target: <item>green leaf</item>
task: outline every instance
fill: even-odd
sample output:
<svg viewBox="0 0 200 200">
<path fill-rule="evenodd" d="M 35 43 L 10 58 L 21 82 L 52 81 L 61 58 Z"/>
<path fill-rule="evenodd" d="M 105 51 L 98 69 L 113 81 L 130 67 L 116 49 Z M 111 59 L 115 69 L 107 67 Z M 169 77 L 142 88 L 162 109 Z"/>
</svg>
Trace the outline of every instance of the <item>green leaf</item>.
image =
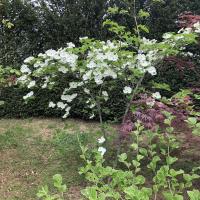
<svg viewBox="0 0 200 200">
<path fill-rule="evenodd" d="M 174 196 L 172 193 L 168 192 L 164 192 L 163 195 L 165 199 L 166 200 L 183 200 L 183 196 L 181 195 L 175 194 Z"/>
<path fill-rule="evenodd" d="M 48 196 L 49 190 L 48 191 L 48 186 L 46 185 L 40 189 L 37 194 L 38 195 L 36 196 L 40 198 Z"/>
<path fill-rule="evenodd" d="M 178 158 L 169 156 L 169 157 L 166 158 L 166 161 L 168 165 L 172 165 L 174 163 L 178 160 Z"/>
<path fill-rule="evenodd" d="M 90 200 L 97 200 L 98 199 L 97 196 L 97 192 L 95 187 L 87 187 L 87 188 L 81 191 L 81 192 L 84 196 Z"/>
<path fill-rule="evenodd" d="M 164 90 L 171 91 L 171 89 L 169 85 L 165 83 L 159 83 L 152 81 L 153 87 L 153 88 L 158 89 L 163 89 Z"/>
<path fill-rule="evenodd" d="M 190 200 L 200 200 L 200 191 L 198 190 L 192 190 L 194 191 L 189 191 L 187 192 L 189 197 L 190 197 Z"/>
<path fill-rule="evenodd" d="M 119 160 L 120 162 L 124 162 L 127 158 L 127 154 L 125 153 L 121 153 L 123 154 L 119 155 Z"/>
<path fill-rule="evenodd" d="M 197 121 L 198 120 L 194 117 L 189 117 L 188 120 L 187 120 L 190 125 L 196 125 Z"/>
<path fill-rule="evenodd" d="M 139 29 L 145 32 L 145 33 L 149 33 L 149 28 L 148 30 L 147 26 L 140 24 L 139 26 L 138 24 L 138 29 Z"/>
<path fill-rule="evenodd" d="M 142 18 L 146 18 L 150 16 L 149 12 L 143 11 L 145 10 L 140 9 L 139 13 L 138 14 L 139 17 Z"/>
</svg>

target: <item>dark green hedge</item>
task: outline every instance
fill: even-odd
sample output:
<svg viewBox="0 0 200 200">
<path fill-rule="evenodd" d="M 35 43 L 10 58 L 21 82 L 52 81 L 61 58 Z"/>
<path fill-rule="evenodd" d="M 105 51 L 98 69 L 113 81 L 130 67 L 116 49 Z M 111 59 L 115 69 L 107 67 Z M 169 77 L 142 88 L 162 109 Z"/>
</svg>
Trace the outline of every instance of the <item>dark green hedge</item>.
<svg viewBox="0 0 200 200">
<path fill-rule="evenodd" d="M 21 88 L 17 86 L 10 87 L 6 88 L 2 88 L 1 93 L 0 99 L 4 101 L 4 105 L 0 106 L 0 117 L 12 118 L 13 117 L 17 118 L 34 117 L 42 116 L 43 117 L 58 117 L 62 116 L 62 112 L 60 110 L 48 108 L 49 101 L 58 102 L 61 95 L 65 87 L 63 87 L 66 83 L 65 84 L 61 81 L 57 87 L 52 90 L 42 89 L 34 89 L 35 98 L 31 100 L 27 103 L 24 103 L 23 96 L 29 92 L 26 88 Z M 118 85 L 114 86 L 112 84 L 112 89 L 110 93 L 110 99 L 102 106 L 105 107 L 103 114 L 104 119 L 111 120 L 119 119 L 123 115 L 124 107 L 126 101 L 122 93 L 123 89 L 123 83 L 119 82 Z M 71 111 L 71 117 L 86 119 L 90 119 L 89 118 L 91 114 L 91 109 L 87 107 L 85 103 L 86 101 L 86 97 L 83 92 L 74 102 L 73 100 L 73 105 Z M 83 91 L 78 91 L 76 92 L 80 93 Z M 111 87 L 109 84 L 107 87 Z M 97 115 L 97 110 L 95 112 Z"/>
<path fill-rule="evenodd" d="M 0 64 L 7 65 L 14 65 L 18 67 L 26 57 L 37 54 L 51 48 L 56 49 L 65 46 L 67 42 L 71 41 L 77 43 L 80 36 L 85 36 L 94 37 L 100 39 L 107 39 L 111 36 L 102 26 L 103 17 L 107 8 L 107 0 L 96 0 L 92 1 L 86 0 L 71 1 L 65 0 L 58 1 L 50 0 L 52 4 L 51 9 L 44 2 L 41 8 L 37 8 L 21 0 L 2 0 L 0 7 L 0 20 L 4 18 L 8 19 L 16 25 L 11 30 L 7 29 L 0 24 Z M 57 100 L 62 92 L 65 83 L 61 81 L 54 91 L 40 90 L 35 91 L 36 95 L 36 99 L 26 104 L 24 102 L 22 98 L 28 91 L 27 90 L 16 86 L 2 89 L 0 99 L 5 101 L 4 105 L 0 107 L 0 117 L 17 117 L 40 116 L 54 117 L 61 116 L 60 111 L 49 109 L 48 104 L 49 100 Z M 200 0 L 167 0 L 162 3 L 154 4 L 152 0 L 138 0 L 138 9 L 143 8 L 150 11 L 151 16 L 146 23 L 150 29 L 150 37 L 159 39 L 164 32 L 177 30 L 177 26 L 176 21 L 179 14 L 184 11 L 190 11 L 200 16 Z M 159 74 L 156 79 L 157 82 L 161 82 L 168 83 L 173 90 L 172 93 L 186 87 L 196 87 L 200 86 L 200 64 L 197 57 L 196 66 L 196 72 L 186 68 L 184 75 L 178 72 L 175 65 L 166 63 L 159 67 Z M 108 119 L 114 119 L 122 116 L 124 103 L 125 101 L 122 94 L 123 83 L 119 83 L 112 88 L 111 98 L 106 104 L 106 108 L 103 115 Z M 91 113 L 91 109 L 85 109 L 84 100 L 84 94 L 76 100 L 71 113 L 72 117 L 88 118 Z M 133 19 L 125 17 L 118 16 L 113 19 L 133 29 Z M 111 4 L 127 8 L 122 0 L 110 0 Z M 200 50 L 193 48 L 194 52 L 200 52 Z M 146 78 L 146 82 L 150 81 Z"/>
</svg>

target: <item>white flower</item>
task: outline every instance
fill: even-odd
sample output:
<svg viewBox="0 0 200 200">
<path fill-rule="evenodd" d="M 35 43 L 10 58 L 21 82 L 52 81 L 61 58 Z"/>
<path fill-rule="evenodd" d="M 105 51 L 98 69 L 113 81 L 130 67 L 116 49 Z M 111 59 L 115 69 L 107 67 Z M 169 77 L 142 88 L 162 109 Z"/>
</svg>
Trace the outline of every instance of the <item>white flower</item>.
<svg viewBox="0 0 200 200">
<path fill-rule="evenodd" d="M 148 67 L 150 64 L 150 62 L 146 61 L 144 61 L 139 64 L 143 67 Z"/>
<path fill-rule="evenodd" d="M 57 105 L 58 108 L 65 109 L 65 107 L 68 105 L 63 103 L 63 102 L 58 102 Z"/>
<path fill-rule="evenodd" d="M 30 88 L 34 87 L 36 83 L 36 81 L 31 81 L 28 85 L 27 87 Z"/>
<path fill-rule="evenodd" d="M 46 54 L 39 53 L 38 56 L 39 57 L 46 59 L 44 58 L 46 58 Z"/>
<path fill-rule="evenodd" d="M 80 37 L 79 39 L 80 41 L 88 39 L 88 37 Z"/>
<path fill-rule="evenodd" d="M 95 107 L 96 106 L 95 102 L 94 104 L 91 104 L 89 108 L 91 109 Z"/>
<path fill-rule="evenodd" d="M 84 88 L 84 91 L 86 94 L 90 94 L 90 90 L 86 88 Z"/>
<path fill-rule="evenodd" d="M 98 139 L 98 143 L 101 144 L 105 142 L 105 139 L 102 135 L 102 137 Z"/>
<path fill-rule="evenodd" d="M 101 85 L 103 83 L 102 78 L 102 76 L 100 75 L 96 75 L 98 76 L 94 76 L 96 77 L 94 78 L 97 85 Z"/>
<path fill-rule="evenodd" d="M 192 28 L 188 27 L 190 28 L 185 28 L 183 32 L 184 34 L 188 34 L 192 32 Z"/>
<path fill-rule="evenodd" d="M 77 93 L 70 95 L 63 95 L 61 96 L 61 100 L 69 102 L 72 102 L 73 99 L 77 97 Z"/>
<path fill-rule="evenodd" d="M 109 100 L 108 99 L 108 95 L 107 91 L 102 91 L 102 95 L 103 95 L 105 101 Z"/>
<path fill-rule="evenodd" d="M 132 92 L 132 88 L 128 86 L 125 86 L 123 90 L 123 93 L 126 94 L 131 94 Z"/>
<path fill-rule="evenodd" d="M 72 67 L 74 67 L 76 64 L 78 57 L 77 55 L 67 52 L 66 53 L 66 49 L 64 49 L 60 51 L 60 59 L 61 63 L 66 64 L 67 64 Z"/>
<path fill-rule="evenodd" d="M 23 97 L 24 101 L 25 100 L 29 98 L 34 95 L 34 92 L 32 91 L 30 92 L 24 96 Z"/>
<path fill-rule="evenodd" d="M 75 46 L 76 45 L 71 42 L 70 42 L 68 43 L 67 44 L 68 48 L 74 48 Z"/>
<path fill-rule="evenodd" d="M 69 112 L 71 108 L 72 107 L 68 107 L 65 109 L 66 113 L 61 117 L 63 118 L 67 118 L 69 116 Z"/>
<path fill-rule="evenodd" d="M 193 25 L 195 29 L 196 34 L 197 33 L 200 33 L 200 22 L 198 22 Z"/>
<path fill-rule="evenodd" d="M 195 55 L 194 54 L 190 52 L 187 52 L 186 54 L 191 57 Z"/>
<path fill-rule="evenodd" d="M 90 71 L 86 72 L 87 73 L 83 75 L 83 80 L 86 81 L 91 78 L 92 73 L 91 69 Z"/>
<path fill-rule="evenodd" d="M 96 59 L 101 61 L 105 59 L 106 59 L 106 58 L 103 53 L 99 53 L 96 55 Z"/>
<path fill-rule="evenodd" d="M 89 118 L 89 119 L 93 119 L 95 116 L 93 113 Z"/>
<path fill-rule="evenodd" d="M 148 100 L 147 98 L 146 105 L 147 105 L 151 107 L 153 107 L 155 104 L 155 99 L 149 98 Z"/>
<path fill-rule="evenodd" d="M 175 37 L 175 40 L 179 40 L 184 38 L 185 37 L 181 35 L 180 37 L 179 35 Z"/>
<path fill-rule="evenodd" d="M 96 63 L 94 61 L 90 61 L 87 65 L 87 67 L 91 69 L 97 67 Z"/>
<path fill-rule="evenodd" d="M 159 92 L 156 92 L 152 94 L 152 97 L 156 99 L 161 99 L 161 96 Z"/>
<path fill-rule="evenodd" d="M 102 91 L 102 95 L 106 97 L 108 97 L 108 95 L 107 91 Z"/>
<path fill-rule="evenodd" d="M 47 56 L 48 56 L 52 59 L 56 59 L 56 60 L 60 59 L 60 57 L 57 52 L 57 51 L 51 49 L 49 50 L 48 50 L 45 52 Z"/>
<path fill-rule="evenodd" d="M 136 57 L 136 59 L 140 62 L 142 62 L 146 61 L 146 56 L 143 54 L 138 54 Z"/>
<path fill-rule="evenodd" d="M 152 76 L 157 75 L 157 72 L 155 67 L 151 66 L 152 67 L 149 67 L 146 69 L 148 73 L 150 73 Z"/>
<path fill-rule="evenodd" d="M 20 77 L 16 80 L 20 82 L 21 81 L 26 81 L 27 77 L 27 75 L 24 75 Z"/>
<path fill-rule="evenodd" d="M 62 66 L 58 68 L 58 71 L 63 72 L 61 73 L 65 74 L 69 71 L 68 70 L 66 67 Z"/>
<path fill-rule="evenodd" d="M 110 61 L 117 61 L 118 59 L 118 55 L 113 53 L 114 52 L 108 52 L 105 54 L 105 58 Z"/>
<path fill-rule="evenodd" d="M 23 73 L 31 73 L 31 71 L 28 67 L 27 65 L 22 65 L 20 71 Z"/>
<path fill-rule="evenodd" d="M 49 101 L 49 107 L 51 108 L 55 108 L 56 104 L 51 101 L 50 103 Z"/>
<path fill-rule="evenodd" d="M 99 147 L 98 150 L 101 154 L 102 156 L 106 153 L 106 149 L 103 147 Z"/>
<path fill-rule="evenodd" d="M 169 39 L 174 35 L 170 33 L 166 33 L 163 35 L 163 39 Z"/>
<path fill-rule="evenodd" d="M 117 74 L 112 70 L 110 69 L 108 69 L 104 71 L 104 77 L 113 77 L 111 78 L 115 79 L 117 78 Z"/>
<path fill-rule="evenodd" d="M 31 56 L 27 58 L 24 60 L 24 63 L 28 64 L 35 59 L 33 58 L 35 57 Z"/>
<path fill-rule="evenodd" d="M 41 89 L 47 88 L 47 83 L 45 83 L 41 86 L 43 88 Z"/>
</svg>

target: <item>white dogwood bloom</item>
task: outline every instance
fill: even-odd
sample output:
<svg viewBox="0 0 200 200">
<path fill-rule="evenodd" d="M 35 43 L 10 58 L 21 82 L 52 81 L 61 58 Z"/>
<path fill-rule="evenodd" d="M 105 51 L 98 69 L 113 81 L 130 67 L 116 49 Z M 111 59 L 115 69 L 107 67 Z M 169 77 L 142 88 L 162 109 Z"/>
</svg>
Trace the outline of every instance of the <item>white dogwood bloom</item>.
<svg viewBox="0 0 200 200">
<path fill-rule="evenodd" d="M 161 94 L 158 92 L 156 92 L 152 94 L 152 97 L 156 99 L 161 99 Z"/>
<path fill-rule="evenodd" d="M 62 66 L 58 68 L 58 71 L 63 72 L 61 73 L 65 74 L 69 71 L 68 70 L 66 67 Z"/>
<path fill-rule="evenodd" d="M 148 100 L 147 98 L 146 105 L 147 105 L 151 107 L 153 107 L 155 104 L 155 99 L 149 98 Z"/>
<path fill-rule="evenodd" d="M 76 89 L 78 87 L 83 85 L 83 82 L 70 82 L 69 84 L 70 88 L 68 89 Z"/>
<path fill-rule="evenodd" d="M 57 105 L 57 107 L 63 109 L 61 110 L 66 109 L 64 108 L 68 105 L 63 103 L 63 102 L 58 102 Z"/>
<path fill-rule="evenodd" d="M 69 103 L 70 101 L 71 103 L 73 99 L 77 97 L 77 93 L 70 95 L 63 95 L 61 96 L 61 100 L 66 101 Z"/>
<path fill-rule="evenodd" d="M 65 114 L 61 117 L 63 118 L 67 118 L 69 116 L 69 112 L 71 109 L 71 107 L 67 107 L 65 110 Z"/>
<path fill-rule="evenodd" d="M 90 115 L 89 119 L 92 119 L 96 116 L 93 114 L 91 115 Z"/>
<path fill-rule="evenodd" d="M 106 97 L 108 97 L 108 95 L 107 91 L 102 91 L 102 95 Z"/>
<path fill-rule="evenodd" d="M 28 64 L 34 60 L 35 58 L 32 56 L 29 57 L 24 60 L 24 63 Z"/>
<path fill-rule="evenodd" d="M 102 135 L 102 137 L 98 139 L 98 143 L 101 144 L 102 144 L 106 141 L 104 137 Z"/>
<path fill-rule="evenodd" d="M 50 103 L 49 101 L 49 107 L 51 108 L 55 108 L 56 106 L 56 104 L 55 103 L 51 101 Z"/>
<path fill-rule="evenodd" d="M 86 88 L 84 88 L 84 91 L 86 94 L 90 94 L 90 90 Z"/>
<path fill-rule="evenodd" d="M 103 95 L 105 101 L 107 101 L 109 96 L 107 92 L 108 91 L 102 91 L 102 95 Z"/>
<path fill-rule="evenodd" d="M 99 147 L 98 150 L 101 154 L 103 156 L 106 152 L 106 148 L 102 147 Z"/>
<path fill-rule="evenodd" d="M 71 42 L 70 42 L 68 43 L 67 44 L 68 48 L 74 48 L 75 46 L 75 44 Z"/>
<path fill-rule="evenodd" d="M 51 49 L 49 50 L 48 50 L 45 52 L 47 56 L 51 58 L 52 59 L 60 60 L 58 59 L 60 59 L 60 55 L 59 57 L 58 52 L 52 49 Z"/>
<path fill-rule="evenodd" d="M 132 92 L 132 88 L 128 86 L 125 86 L 123 90 L 123 93 L 126 94 L 131 94 Z"/>
<path fill-rule="evenodd" d="M 87 67 L 90 69 L 98 67 L 97 66 L 97 65 L 94 61 L 90 61 L 87 65 Z"/>
<path fill-rule="evenodd" d="M 21 72 L 24 73 L 29 73 L 27 74 L 31 73 L 31 71 L 27 65 L 22 65 L 20 69 Z"/>
<path fill-rule="evenodd" d="M 91 109 L 95 107 L 97 105 L 94 103 L 89 106 L 90 110 Z"/>
<path fill-rule="evenodd" d="M 34 94 L 34 92 L 32 91 L 28 93 L 24 96 L 23 97 L 24 101 L 25 100 L 33 96 Z"/>
<path fill-rule="evenodd" d="M 155 67 L 151 66 L 152 67 L 149 67 L 146 69 L 148 73 L 150 73 L 152 76 L 157 75 L 157 72 Z"/>
<path fill-rule="evenodd" d="M 31 81 L 28 85 L 27 87 L 30 89 L 31 88 L 35 86 L 36 85 L 36 81 Z"/>
<path fill-rule="evenodd" d="M 28 75 L 23 75 L 17 79 L 18 82 L 22 82 L 26 81 L 28 77 L 26 76 Z"/>
<path fill-rule="evenodd" d="M 116 74 L 113 70 L 109 69 L 106 69 L 103 74 L 105 78 L 106 77 L 113 77 L 111 78 L 116 79 L 117 77 L 117 72 Z"/>
<path fill-rule="evenodd" d="M 173 37 L 173 34 L 171 33 L 166 33 L 163 35 L 163 39 L 169 39 Z"/>
</svg>

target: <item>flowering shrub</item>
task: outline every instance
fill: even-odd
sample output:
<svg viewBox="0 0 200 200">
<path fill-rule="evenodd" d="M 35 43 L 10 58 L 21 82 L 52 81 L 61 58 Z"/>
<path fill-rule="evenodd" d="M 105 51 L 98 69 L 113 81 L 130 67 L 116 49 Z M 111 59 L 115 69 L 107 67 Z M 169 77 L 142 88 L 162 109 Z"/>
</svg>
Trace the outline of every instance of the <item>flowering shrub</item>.
<svg viewBox="0 0 200 200">
<path fill-rule="evenodd" d="M 130 110 L 133 102 L 141 87 L 142 82 L 146 73 L 155 76 L 157 73 L 156 66 L 160 63 L 167 57 L 179 55 L 186 46 L 195 42 L 200 29 L 200 24 L 196 23 L 190 28 L 183 28 L 177 33 L 164 33 L 162 41 L 150 40 L 141 36 L 140 31 L 149 32 L 146 26 L 137 23 L 137 17 L 147 17 L 149 14 L 141 10 L 135 18 L 136 27 L 133 33 L 126 31 L 126 28 L 108 19 L 103 24 L 109 27 L 109 30 L 115 33 L 118 39 L 105 41 L 96 40 L 85 37 L 80 39 L 81 46 L 77 47 L 72 43 L 68 43 L 68 47 L 57 50 L 48 50 L 44 54 L 40 54 L 36 57 L 30 57 L 25 60 L 21 68 L 22 76 L 17 80 L 31 89 L 35 87 L 47 88 L 52 88 L 56 85 L 55 78 L 58 78 L 60 74 L 64 75 L 73 74 L 77 80 L 68 84 L 60 97 L 60 101 L 56 102 L 49 101 L 49 107 L 63 110 L 63 119 L 68 116 L 74 99 L 78 98 L 82 93 L 77 93 L 77 88 L 81 89 L 88 96 L 85 105 L 90 107 L 92 110 L 97 109 L 102 127 L 102 134 L 105 135 L 98 140 L 99 144 L 95 150 L 91 152 L 88 148 L 81 145 L 82 153 L 81 157 L 85 162 L 85 166 L 80 169 L 80 174 L 85 174 L 86 180 L 90 182 L 90 186 L 83 190 L 82 193 L 86 198 L 91 200 L 118 199 L 135 199 L 139 200 L 158 199 L 158 194 L 167 200 L 182 200 L 184 191 L 192 188 L 192 182 L 200 176 L 196 173 L 199 168 L 194 168 L 190 174 L 181 169 L 174 169 L 173 165 L 178 159 L 171 155 L 172 151 L 180 147 L 173 134 L 174 130 L 172 123 L 175 117 L 171 113 L 171 108 L 158 101 L 161 97 L 160 93 L 156 92 L 149 96 L 143 96 L 140 101 L 140 108 L 135 108 L 133 116 L 141 119 L 135 123 L 132 120 Z M 124 125 L 122 132 L 131 132 L 133 137 L 131 157 L 127 153 L 117 154 L 118 161 L 128 168 L 127 170 L 119 169 L 106 165 L 104 157 L 107 153 L 106 144 L 107 138 L 103 126 L 102 109 L 101 104 L 109 99 L 112 88 L 105 89 L 105 83 L 118 80 L 122 80 L 123 84 L 123 92 L 127 99 L 127 103 L 122 122 Z M 175 105 L 178 98 L 184 106 L 190 102 L 188 98 L 183 99 L 181 95 L 186 93 L 182 91 L 170 101 Z M 164 129 L 154 128 L 158 123 L 162 119 L 165 126 Z M 26 101 L 34 96 L 34 92 L 30 91 L 24 98 Z M 120 11 L 114 8 L 108 11 L 114 14 Z M 188 192 L 189 196 L 196 195 L 196 190 Z M 192 127 L 199 128 L 199 124 L 193 121 Z M 150 171 L 150 180 L 143 171 L 147 172 Z M 141 142 L 147 136 L 147 142 Z M 152 186 L 146 186 L 149 180 Z M 90 119 L 94 117 L 94 113 L 91 113 Z M 143 166 L 143 162 L 148 163 Z M 147 131 L 146 128 L 152 128 Z M 142 112 L 146 112 L 144 116 Z"/>
<path fill-rule="evenodd" d="M 77 47 L 72 43 L 68 43 L 68 47 L 57 51 L 53 50 L 48 50 L 43 54 L 39 54 L 38 57 L 30 57 L 25 60 L 21 68 L 22 76 L 17 80 L 21 83 L 27 86 L 27 88 L 31 89 L 35 87 L 47 88 L 53 88 L 56 84 L 54 80 L 61 74 L 74 74 L 78 81 L 71 82 L 65 88 L 59 102 L 49 102 L 49 107 L 61 109 L 63 112 L 63 118 L 66 118 L 69 114 L 73 100 L 79 96 L 79 94 L 75 92 L 77 88 L 81 88 L 84 93 L 88 95 L 86 105 L 91 108 L 97 107 L 101 121 L 101 102 L 108 100 L 110 91 L 105 91 L 104 88 L 105 82 L 109 82 L 111 80 L 122 80 L 126 84 L 123 91 L 125 95 L 132 96 L 136 91 L 132 90 L 142 79 L 146 73 L 150 73 L 152 76 L 156 75 L 156 69 L 155 67 L 164 57 L 179 54 L 184 45 L 190 44 L 194 42 L 197 35 L 187 30 L 182 30 L 179 34 L 169 33 L 164 34 L 162 42 L 138 37 L 136 41 L 130 40 L 131 36 L 127 37 L 126 33 L 120 37 L 124 37 L 123 41 L 119 40 L 107 41 L 105 42 L 87 38 L 80 38 L 81 46 Z M 121 27 L 111 23 L 110 21 L 106 21 L 106 24 L 110 26 L 115 30 L 121 28 Z M 34 96 L 33 90 L 23 97 L 26 100 Z M 136 50 L 129 50 L 133 45 Z M 94 117 L 94 113 L 91 113 L 90 119 Z M 195 27 L 197 31 L 199 27 Z"/>
</svg>

